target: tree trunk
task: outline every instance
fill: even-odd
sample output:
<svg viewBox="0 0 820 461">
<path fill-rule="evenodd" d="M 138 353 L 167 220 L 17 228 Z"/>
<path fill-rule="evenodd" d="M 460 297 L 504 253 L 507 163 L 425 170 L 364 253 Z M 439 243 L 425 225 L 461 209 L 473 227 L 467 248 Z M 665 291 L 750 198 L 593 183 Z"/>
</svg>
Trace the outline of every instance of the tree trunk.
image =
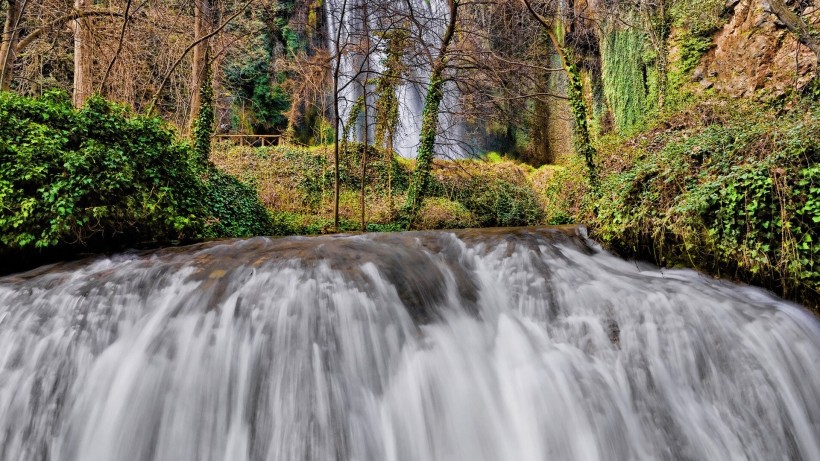
<svg viewBox="0 0 820 461">
<path fill-rule="evenodd" d="M 74 84 L 73 101 L 75 107 L 81 107 L 93 91 L 91 70 L 92 64 L 91 41 L 91 30 L 88 18 L 82 17 L 74 20 L 73 24 L 74 38 Z M 86 10 L 90 0 L 75 0 L 74 6 L 76 10 L 81 12 Z"/>
<path fill-rule="evenodd" d="M 6 0 L 7 8 L 2 35 L 0 38 L 0 90 L 9 90 L 13 75 L 13 68 L 16 57 L 17 45 L 19 34 L 18 30 L 23 11 L 25 5 L 25 1 L 17 0 Z"/>
<path fill-rule="evenodd" d="M 192 91 L 190 117 L 191 127 L 196 121 L 202 104 L 200 90 L 203 86 L 203 79 L 206 78 L 207 56 L 208 55 L 209 39 L 198 41 L 193 50 L 191 85 Z M 195 0 L 194 5 L 195 22 L 194 26 L 195 32 L 195 40 L 199 40 L 210 33 L 211 17 L 211 0 Z"/>
<path fill-rule="evenodd" d="M 340 191 L 340 173 L 339 169 L 340 155 L 340 131 L 342 123 L 340 113 L 339 82 L 341 70 L 342 53 L 341 34 L 343 27 L 339 26 L 335 38 L 335 67 L 333 77 L 334 93 L 333 91 L 334 111 L 334 124 L 335 130 L 334 139 L 334 230 L 338 233 L 340 221 L 339 213 Z M 347 0 L 344 0 L 341 8 L 339 24 L 343 23 L 347 5 Z"/>
<path fill-rule="evenodd" d="M 572 54 L 568 51 L 551 26 L 549 20 L 538 13 L 534 10 L 529 0 L 521 0 L 531 14 L 542 26 L 559 57 L 568 79 L 568 89 L 567 94 L 575 122 L 575 149 L 585 160 L 588 169 L 589 179 L 593 187 L 597 187 L 597 171 L 594 161 L 596 152 L 591 142 L 587 121 L 587 108 L 583 96 L 583 86 L 580 75 L 574 61 Z"/>
<path fill-rule="evenodd" d="M 429 185 L 437 131 L 437 125 L 439 110 L 444 94 L 444 72 L 447 66 L 447 50 L 454 35 L 457 22 L 457 13 L 460 0 L 450 0 L 450 16 L 448 26 L 442 41 L 440 49 L 434 63 L 430 79 L 430 84 L 423 108 L 419 147 L 417 152 L 416 165 L 408 190 L 408 194 L 404 207 L 404 212 L 408 229 L 412 224 L 415 215 L 421 206 Z"/>
<path fill-rule="evenodd" d="M 369 145 L 368 120 L 367 89 L 367 78 L 363 85 L 363 91 L 364 105 L 363 109 L 365 122 L 364 127 L 364 137 L 363 150 L 361 160 L 361 189 L 360 193 L 361 225 L 361 230 L 363 233 L 366 229 L 365 194 L 366 190 L 366 182 L 367 178 L 366 173 L 367 157 Z M 369 52 L 367 58 L 369 61 Z"/>
</svg>

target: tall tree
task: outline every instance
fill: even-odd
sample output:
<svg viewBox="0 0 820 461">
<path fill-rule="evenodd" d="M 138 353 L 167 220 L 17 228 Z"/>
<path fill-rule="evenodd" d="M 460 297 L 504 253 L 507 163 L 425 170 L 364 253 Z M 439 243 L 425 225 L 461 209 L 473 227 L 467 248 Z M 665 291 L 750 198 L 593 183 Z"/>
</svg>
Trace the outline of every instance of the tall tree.
<svg viewBox="0 0 820 461">
<path fill-rule="evenodd" d="M 334 61 L 333 80 L 334 127 L 335 132 L 334 137 L 334 231 L 339 232 L 340 217 L 339 214 L 340 190 L 340 148 L 341 138 L 345 131 L 342 126 L 343 122 L 340 112 L 341 108 L 340 99 L 340 83 L 344 49 L 345 45 L 342 41 L 342 35 L 344 20 L 347 8 L 347 0 L 343 0 L 339 14 L 340 16 L 335 36 L 333 38 L 335 48 L 333 57 Z"/>
<path fill-rule="evenodd" d="M 90 97 L 93 91 L 92 80 L 92 33 L 90 25 L 90 21 L 88 17 L 79 17 L 73 20 L 72 26 L 74 34 L 74 69 L 73 100 L 75 107 L 82 106 L 87 98 Z M 74 4 L 75 10 L 81 13 L 87 11 L 89 0 L 75 0 Z"/>
<path fill-rule="evenodd" d="M 194 0 L 194 16 L 195 44 L 193 50 L 191 85 L 193 92 L 191 99 L 190 122 L 192 126 L 197 119 L 201 105 L 201 88 L 203 88 L 203 79 L 207 76 L 206 68 L 208 65 L 208 54 L 209 41 L 206 37 L 210 32 L 212 21 L 212 9 L 211 0 Z"/>
<path fill-rule="evenodd" d="M 422 114 L 422 121 L 419 145 L 416 160 L 416 166 L 408 189 L 408 193 L 404 208 L 408 228 L 411 224 L 416 213 L 421 206 L 425 194 L 429 185 L 437 133 L 438 118 L 440 106 L 444 96 L 445 71 L 448 63 L 448 49 L 454 37 L 457 24 L 460 0 L 448 0 L 449 14 L 447 27 L 441 41 L 438 53 L 434 59 L 428 89 Z"/>
<path fill-rule="evenodd" d="M 568 88 L 567 92 L 575 124 L 575 140 L 576 152 L 584 158 L 587 166 L 590 182 L 595 185 L 597 181 L 597 174 L 594 159 L 596 152 L 592 145 L 587 122 L 588 111 L 583 96 L 583 86 L 580 74 L 571 52 L 564 44 L 556 32 L 556 25 L 547 17 L 539 13 L 533 8 L 531 0 L 521 0 L 531 14 L 541 25 L 551 42 L 560 59 L 561 64 L 567 75 L 568 81 Z"/>
<path fill-rule="evenodd" d="M 13 72 L 12 71 L 16 55 L 20 24 L 27 0 L 6 0 L 6 17 L 4 23 L 2 35 L 0 38 L 0 90 L 9 90 Z"/>
</svg>

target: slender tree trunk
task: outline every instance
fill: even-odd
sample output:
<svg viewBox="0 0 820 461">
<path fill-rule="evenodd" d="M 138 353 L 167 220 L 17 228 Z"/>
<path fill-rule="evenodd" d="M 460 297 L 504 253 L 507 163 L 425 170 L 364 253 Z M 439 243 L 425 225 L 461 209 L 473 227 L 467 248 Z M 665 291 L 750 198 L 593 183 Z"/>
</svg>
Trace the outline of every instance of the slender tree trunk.
<svg viewBox="0 0 820 461">
<path fill-rule="evenodd" d="M 74 84 L 73 97 L 74 107 L 81 107 L 89 96 L 90 97 L 93 91 L 91 70 L 92 64 L 91 40 L 92 40 L 89 18 L 81 17 L 74 20 L 73 24 L 74 40 Z M 82 12 L 86 10 L 88 6 L 89 0 L 75 0 L 74 6 L 77 11 Z"/>
<path fill-rule="evenodd" d="M 666 1 L 662 0 L 659 3 L 659 13 L 661 24 L 660 30 L 657 39 L 657 45 L 656 45 L 658 56 L 657 70 L 658 74 L 658 105 L 659 109 L 663 109 L 666 102 L 668 83 L 668 49 L 667 40 L 669 33 L 669 19 L 667 16 Z"/>
<path fill-rule="evenodd" d="M 393 165 L 394 147 L 393 142 L 394 134 L 391 128 L 388 132 L 388 136 L 386 146 L 385 158 L 388 171 L 388 176 L 387 191 L 389 203 L 388 210 L 392 220 L 395 216 L 395 206 L 393 198 L 393 189 L 392 185 L 393 181 Z"/>
<path fill-rule="evenodd" d="M 17 43 L 19 36 L 19 26 L 25 6 L 26 0 L 6 0 L 7 8 L 2 35 L 0 38 L 0 90 L 9 90 L 13 75 L 13 68 L 16 57 Z"/>
<path fill-rule="evenodd" d="M 127 1 L 123 16 L 123 23 L 120 32 L 117 48 L 98 86 L 98 92 L 102 94 L 104 86 L 111 72 L 115 63 L 119 57 L 123 47 L 125 35 L 129 20 L 129 12 L 132 4 L 132 0 L 127 0 Z"/>
<path fill-rule="evenodd" d="M 366 230 L 366 202 L 365 198 L 367 176 L 366 175 L 367 158 L 369 145 L 369 124 L 368 99 L 368 86 L 370 75 L 370 65 L 371 53 L 370 32 L 368 20 L 368 16 L 367 1 L 363 5 L 364 36 L 366 53 L 365 54 L 365 75 L 362 84 L 363 111 L 364 119 L 364 136 L 363 151 L 361 159 L 361 192 L 360 190 L 361 228 L 362 233 Z"/>
<path fill-rule="evenodd" d="M 200 90 L 203 86 L 203 79 L 206 78 L 207 56 L 207 50 L 209 46 L 209 40 L 205 39 L 198 42 L 193 49 L 191 84 L 192 91 L 190 115 L 190 123 L 192 127 L 197 118 L 202 104 Z M 211 17 L 211 0 L 194 0 L 194 19 L 195 40 L 199 40 L 210 33 Z"/>
<path fill-rule="evenodd" d="M 341 31 L 347 4 L 347 0 L 343 0 L 337 32 L 334 38 L 336 48 L 335 65 L 333 77 L 334 93 L 333 91 L 334 111 L 335 134 L 334 149 L 334 228 L 335 232 L 339 232 L 339 224 L 340 174 L 339 170 L 340 152 L 340 136 L 342 133 L 342 124 L 340 112 L 339 83 L 341 68 L 342 54 Z"/>
<path fill-rule="evenodd" d="M 429 185 L 436 138 L 439 109 L 444 95 L 444 72 L 447 66 L 447 52 L 454 35 L 457 22 L 457 14 L 460 0 L 450 0 L 450 14 L 448 26 L 442 41 L 439 52 L 433 65 L 428 92 L 425 101 L 422 118 L 419 147 L 417 152 L 416 167 L 411 180 L 406 201 L 404 207 L 404 211 L 408 229 L 412 224 L 415 215 L 421 206 Z"/>
</svg>

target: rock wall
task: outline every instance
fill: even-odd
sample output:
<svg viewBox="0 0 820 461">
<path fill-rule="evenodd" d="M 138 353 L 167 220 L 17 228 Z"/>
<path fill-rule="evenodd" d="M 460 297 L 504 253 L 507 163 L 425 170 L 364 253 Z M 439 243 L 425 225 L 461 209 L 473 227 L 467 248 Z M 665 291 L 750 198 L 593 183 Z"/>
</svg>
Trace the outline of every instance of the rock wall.
<svg viewBox="0 0 820 461">
<path fill-rule="evenodd" d="M 727 8 L 728 21 L 713 37 L 714 47 L 706 54 L 693 74 L 693 80 L 700 82 L 702 88 L 714 88 L 721 92 L 737 97 L 749 97 L 761 93 L 769 95 L 779 95 L 791 88 L 801 87 L 811 80 L 816 72 L 817 58 L 813 52 L 798 42 L 795 36 L 771 13 L 766 0 L 728 0 Z M 803 8 L 802 15 L 817 27 L 820 22 L 820 3 L 815 0 L 814 5 Z"/>
</svg>

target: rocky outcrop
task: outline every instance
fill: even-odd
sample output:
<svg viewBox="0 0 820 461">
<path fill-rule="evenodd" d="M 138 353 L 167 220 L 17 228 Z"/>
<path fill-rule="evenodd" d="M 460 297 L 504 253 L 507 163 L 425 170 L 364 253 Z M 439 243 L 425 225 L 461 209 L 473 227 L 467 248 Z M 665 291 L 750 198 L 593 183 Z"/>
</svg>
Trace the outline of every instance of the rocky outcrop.
<svg viewBox="0 0 820 461">
<path fill-rule="evenodd" d="M 704 57 L 693 75 L 693 79 L 699 82 L 702 88 L 714 88 L 719 91 L 737 97 L 751 97 L 761 92 L 768 95 L 779 95 L 791 88 L 800 88 L 811 80 L 816 73 L 817 55 L 807 47 L 799 43 L 797 38 L 774 14 L 766 0 L 729 0 L 727 4 L 728 21 L 713 37 L 714 46 Z M 820 7 L 810 6 L 801 11 L 803 17 L 816 28 L 820 20 Z"/>
</svg>

